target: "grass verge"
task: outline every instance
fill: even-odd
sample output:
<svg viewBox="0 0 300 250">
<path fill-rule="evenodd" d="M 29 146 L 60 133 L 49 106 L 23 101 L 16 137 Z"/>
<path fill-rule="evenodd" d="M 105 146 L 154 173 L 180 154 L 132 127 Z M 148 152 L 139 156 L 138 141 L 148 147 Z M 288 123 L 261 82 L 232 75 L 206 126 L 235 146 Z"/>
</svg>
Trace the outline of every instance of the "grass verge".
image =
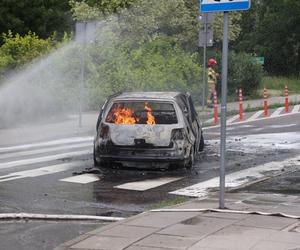
<svg viewBox="0 0 300 250">
<path fill-rule="evenodd" d="M 175 198 L 162 201 L 161 202 L 157 204 L 150 208 L 153 209 L 159 209 L 172 206 L 180 204 L 186 202 L 190 200 L 188 197 L 177 197 Z"/>
<path fill-rule="evenodd" d="M 283 96 L 285 85 L 288 85 L 289 92 L 292 94 L 300 93 L 300 78 L 292 77 L 268 76 L 264 76 L 262 81 L 259 87 L 259 89 L 263 89 L 265 87 L 269 90 L 273 90 L 278 91 L 277 93 Z"/>
</svg>

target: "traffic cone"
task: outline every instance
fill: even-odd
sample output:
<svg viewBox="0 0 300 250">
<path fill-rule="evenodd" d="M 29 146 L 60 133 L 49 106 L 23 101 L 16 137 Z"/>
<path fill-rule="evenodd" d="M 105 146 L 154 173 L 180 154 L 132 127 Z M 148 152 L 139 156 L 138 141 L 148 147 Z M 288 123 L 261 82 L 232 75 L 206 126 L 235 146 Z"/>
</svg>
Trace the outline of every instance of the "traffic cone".
<svg viewBox="0 0 300 250">
<path fill-rule="evenodd" d="M 216 126 L 218 123 L 218 104 L 217 97 L 217 93 L 218 92 L 214 91 L 214 96 L 213 94 L 214 98 L 214 122 Z"/>
<path fill-rule="evenodd" d="M 241 122 L 244 118 L 243 107 L 243 97 L 242 90 L 240 87 L 239 92 L 239 110 L 240 120 Z"/>
<path fill-rule="evenodd" d="M 267 95 L 267 90 L 268 89 L 264 88 L 264 116 L 268 116 L 268 110 Z"/>
<path fill-rule="evenodd" d="M 289 86 L 285 85 L 285 112 L 288 113 L 289 111 L 289 106 L 288 91 L 288 87 Z"/>
</svg>

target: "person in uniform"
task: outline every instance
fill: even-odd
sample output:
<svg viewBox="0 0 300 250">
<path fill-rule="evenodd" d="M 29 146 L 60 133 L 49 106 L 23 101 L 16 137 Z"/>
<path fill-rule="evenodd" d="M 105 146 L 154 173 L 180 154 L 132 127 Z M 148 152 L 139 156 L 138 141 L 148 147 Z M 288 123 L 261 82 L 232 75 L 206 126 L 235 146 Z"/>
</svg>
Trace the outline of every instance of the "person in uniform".
<svg viewBox="0 0 300 250">
<path fill-rule="evenodd" d="M 207 106 L 211 107 L 212 106 L 214 93 L 216 91 L 217 79 L 218 75 L 215 71 L 214 69 L 217 64 L 217 62 L 215 59 L 211 58 L 208 61 L 208 91 L 207 102 Z"/>
</svg>

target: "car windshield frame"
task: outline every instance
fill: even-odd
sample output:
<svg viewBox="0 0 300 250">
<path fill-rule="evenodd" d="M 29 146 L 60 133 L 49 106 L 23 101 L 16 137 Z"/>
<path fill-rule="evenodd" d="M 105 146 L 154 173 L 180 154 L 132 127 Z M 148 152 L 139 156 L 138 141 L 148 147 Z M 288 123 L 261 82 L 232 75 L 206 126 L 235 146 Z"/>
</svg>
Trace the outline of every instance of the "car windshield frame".
<svg viewBox="0 0 300 250">
<path fill-rule="evenodd" d="M 104 121 L 109 124 L 128 125 L 173 125 L 178 124 L 179 121 L 175 103 L 172 101 L 166 100 L 166 101 L 147 99 L 140 99 L 136 100 L 113 100 L 104 117 Z M 136 121 L 131 120 L 127 123 L 122 122 L 118 123 L 114 117 L 116 111 L 117 105 L 120 105 L 120 108 L 127 109 L 122 112 L 123 113 L 129 114 L 130 118 L 134 117 Z M 152 115 L 154 119 L 154 123 L 148 123 L 149 119 Z M 135 106 L 140 107 L 137 111 Z M 157 105 L 161 105 L 159 110 Z M 133 113 L 130 109 L 134 109 Z M 161 108 L 165 105 L 163 110 Z"/>
</svg>

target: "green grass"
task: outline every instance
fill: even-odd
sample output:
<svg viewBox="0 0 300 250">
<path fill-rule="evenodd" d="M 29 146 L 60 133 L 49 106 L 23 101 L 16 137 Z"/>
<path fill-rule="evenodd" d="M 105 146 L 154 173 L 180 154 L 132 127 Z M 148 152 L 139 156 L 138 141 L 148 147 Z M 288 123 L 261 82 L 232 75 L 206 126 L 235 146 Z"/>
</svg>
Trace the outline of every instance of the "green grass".
<svg viewBox="0 0 300 250">
<path fill-rule="evenodd" d="M 289 93 L 292 94 L 299 94 L 300 92 L 300 78 L 292 77 L 281 77 L 269 76 L 265 76 L 262 81 L 259 87 L 260 91 L 260 94 L 264 87 L 265 87 L 269 90 L 271 95 L 283 95 L 284 91 L 285 85 L 288 85 Z"/>
<path fill-rule="evenodd" d="M 177 198 L 165 200 L 157 204 L 150 208 L 153 209 L 159 209 L 172 206 L 176 205 L 189 201 L 189 198 L 187 197 L 177 197 Z"/>
</svg>

